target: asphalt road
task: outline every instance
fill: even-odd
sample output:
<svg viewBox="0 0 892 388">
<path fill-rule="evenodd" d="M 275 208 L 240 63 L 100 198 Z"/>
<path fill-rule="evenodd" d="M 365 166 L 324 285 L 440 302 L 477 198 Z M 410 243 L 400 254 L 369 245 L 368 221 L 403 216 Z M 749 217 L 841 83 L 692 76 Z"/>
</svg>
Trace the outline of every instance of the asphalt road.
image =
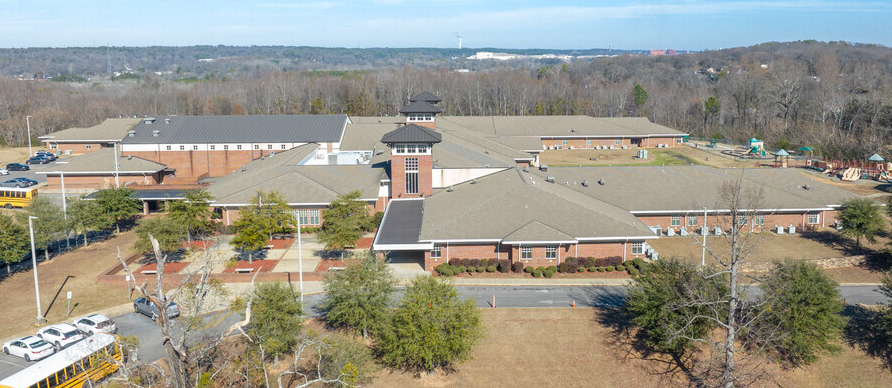
<svg viewBox="0 0 892 388">
<path fill-rule="evenodd" d="M 515 287 L 497 286 L 460 286 L 458 289 L 463 298 L 473 298 L 479 308 L 491 308 L 494 295 L 496 307 L 552 308 L 557 307 L 564 308 L 569 307 L 575 302 L 577 307 L 617 307 L 622 305 L 625 297 L 625 288 L 613 286 L 519 286 Z M 111 318 L 116 322 L 120 335 L 133 335 L 138 339 L 140 344 L 137 356 L 140 361 L 152 362 L 165 356 L 160 343 L 160 327 L 145 316 L 133 312 Z M 216 337 L 243 318 L 241 315 L 227 312 L 204 315 L 200 334 L 193 334 L 190 338 L 193 343 L 209 337 Z M 875 286 L 840 286 L 842 296 L 848 305 L 888 303 L 887 299 L 877 291 Z M 0 380 L 24 368 L 29 365 L 22 358 L 0 354 Z M 312 317 L 319 317 L 321 312 L 317 308 L 323 295 L 307 295 L 305 299 L 305 312 Z M 180 338 L 182 331 L 177 329 L 173 331 L 174 338 Z"/>
<path fill-rule="evenodd" d="M 40 184 L 46 183 L 46 175 L 36 174 L 36 172 L 46 169 L 54 165 L 55 162 L 41 165 L 30 165 L 30 171 L 9 171 L 9 175 L 4 175 L 0 176 L 0 182 L 4 182 L 10 179 L 20 177 L 24 177 L 29 179 L 36 180 Z M 5 169 L 7 163 L 24 163 L 24 161 L 2 161 L 0 164 L 0 169 Z M 63 159 L 57 159 L 57 161 L 61 161 Z"/>
</svg>

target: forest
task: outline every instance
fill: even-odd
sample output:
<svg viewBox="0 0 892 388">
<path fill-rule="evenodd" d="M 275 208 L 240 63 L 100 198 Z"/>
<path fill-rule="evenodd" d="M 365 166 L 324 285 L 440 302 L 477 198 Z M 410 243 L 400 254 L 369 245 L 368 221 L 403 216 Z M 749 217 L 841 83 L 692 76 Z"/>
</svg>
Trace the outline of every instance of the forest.
<svg viewBox="0 0 892 388">
<path fill-rule="evenodd" d="M 229 57 L 229 70 L 204 72 L 190 67 L 188 76 L 176 77 L 179 72 L 161 75 L 148 71 L 137 71 L 113 78 L 66 73 L 54 81 L 0 77 L 0 142 L 9 145 L 26 145 L 26 116 L 31 116 L 32 138 L 66 128 L 96 125 L 107 117 L 157 115 L 244 115 L 347 114 L 357 116 L 396 115 L 410 96 L 426 89 L 441 96 L 444 115 L 586 115 L 602 117 L 644 116 L 654 122 L 698 136 L 739 141 L 756 136 L 774 148 L 812 147 L 826 157 L 863 157 L 877 151 L 889 158 L 892 139 L 892 50 L 883 46 L 833 42 L 800 41 L 766 43 L 754 46 L 668 56 L 652 56 L 632 54 L 564 62 L 555 60 L 477 61 L 454 59 L 428 60 L 420 65 L 404 56 L 375 66 L 332 64 L 302 70 L 255 65 L 257 57 Z M 2 60 L 9 62 L 16 53 L 7 49 Z M 469 68 L 469 72 L 456 72 L 457 68 Z"/>
</svg>

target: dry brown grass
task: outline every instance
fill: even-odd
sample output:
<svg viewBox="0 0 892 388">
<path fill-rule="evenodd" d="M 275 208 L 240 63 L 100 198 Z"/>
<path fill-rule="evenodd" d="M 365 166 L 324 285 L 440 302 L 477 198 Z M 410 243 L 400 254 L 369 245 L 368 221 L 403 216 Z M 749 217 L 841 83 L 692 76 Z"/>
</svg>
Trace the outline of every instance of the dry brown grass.
<svg viewBox="0 0 892 388">
<path fill-rule="evenodd" d="M 128 255 L 131 246 L 136 240 L 135 232 L 129 231 L 107 240 L 94 243 L 85 248 L 81 248 L 54 258 L 49 262 L 40 263 L 38 267 L 41 301 L 41 306 L 50 323 L 69 321 L 66 317 L 67 307 L 66 294 L 69 290 L 73 293 L 71 318 L 93 311 L 126 303 L 130 300 L 124 285 L 97 284 L 97 275 L 117 263 L 116 252 L 119 245 L 124 256 Z M 6 337 L 33 329 L 37 312 L 35 301 L 33 271 L 23 271 L 0 281 L 0 308 L 5 318 L 0 321 L 0 337 Z"/>
<path fill-rule="evenodd" d="M 22 163 L 27 160 L 29 156 L 28 147 L 6 147 L 0 146 L 0 168 L 5 167 L 6 164 L 15 162 Z M 33 147 L 34 151 L 43 148 Z"/>
<path fill-rule="evenodd" d="M 410 373 L 385 370 L 378 374 L 371 385 L 375 387 L 538 387 L 659 387 L 686 386 L 688 380 L 683 373 L 665 373 L 667 364 L 657 359 L 645 360 L 629 347 L 616 340 L 613 330 L 598 322 L 598 312 L 592 309 L 542 308 L 536 309 L 482 309 L 487 336 L 474 350 L 472 359 L 458 366 L 454 372 L 418 377 Z M 892 373 L 882 367 L 881 362 L 845 345 L 841 354 L 824 357 L 816 364 L 792 371 L 784 371 L 771 367 L 767 378 L 755 386 L 762 387 L 892 387 Z"/>
<path fill-rule="evenodd" d="M 766 232 L 759 235 L 754 235 L 750 241 L 757 244 L 748 262 L 770 262 L 788 258 L 797 259 L 804 258 L 813 259 L 834 258 L 843 257 L 851 254 L 845 246 L 833 245 L 807 238 L 800 234 L 794 235 L 779 235 L 770 232 Z M 678 236 L 676 237 L 665 237 L 648 242 L 659 253 L 661 258 L 677 257 L 681 260 L 692 260 L 699 264 L 701 259 L 702 245 L 689 236 L 685 237 Z M 718 236 L 707 236 L 707 247 L 716 254 L 727 255 L 730 251 L 730 244 L 726 238 Z M 707 252 L 707 263 L 710 259 Z"/>
</svg>

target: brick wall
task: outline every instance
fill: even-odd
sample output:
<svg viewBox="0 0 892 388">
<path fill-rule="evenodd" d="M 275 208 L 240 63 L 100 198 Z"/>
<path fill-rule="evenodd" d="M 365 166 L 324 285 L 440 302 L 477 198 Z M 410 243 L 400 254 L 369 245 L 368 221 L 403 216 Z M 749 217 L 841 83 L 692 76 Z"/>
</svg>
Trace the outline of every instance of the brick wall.
<svg viewBox="0 0 892 388">
<path fill-rule="evenodd" d="M 428 196 L 432 194 L 432 155 L 391 155 L 391 185 L 393 198 L 415 198 Z M 418 194 L 406 194 L 405 164 L 405 158 L 414 157 L 418 158 Z"/>
<path fill-rule="evenodd" d="M 425 270 L 432 270 L 438 265 L 445 263 L 450 259 L 488 259 L 492 258 L 507 259 L 513 262 L 521 261 L 525 266 L 544 266 L 557 265 L 568 257 L 590 257 L 603 258 L 613 256 L 623 257 L 627 259 L 638 257 L 643 257 L 643 255 L 631 255 L 632 242 L 599 242 L 595 243 L 561 244 L 557 250 L 557 257 L 549 260 L 545 256 L 546 246 L 532 246 L 532 259 L 521 260 L 518 246 L 493 243 L 487 244 L 449 244 L 448 247 L 444 244 L 441 249 L 441 258 L 431 258 L 430 251 L 424 251 Z"/>
<path fill-rule="evenodd" d="M 629 148 L 637 148 L 636 144 L 639 140 L 642 148 L 657 148 L 659 144 L 666 144 L 670 147 L 674 147 L 679 145 L 675 137 L 655 137 L 653 138 L 634 139 L 624 138 L 590 138 L 590 145 L 586 138 L 550 138 L 542 139 L 542 144 L 547 147 L 551 146 L 556 148 L 559 146 L 564 149 L 568 149 L 572 146 L 575 149 L 592 149 L 598 146 L 602 147 L 609 146 L 616 148 L 622 148 L 623 145 Z"/>
<path fill-rule="evenodd" d="M 70 155 L 75 155 L 84 154 L 101 149 L 108 143 L 54 143 L 48 140 L 45 144 L 45 149 L 56 154 L 65 155 L 66 150 L 70 151 Z M 55 144 L 56 148 L 52 149 L 51 144 Z"/>
<path fill-rule="evenodd" d="M 217 177 L 225 176 L 237 170 L 253 160 L 269 155 L 269 150 L 213 150 L 199 151 L 187 150 L 181 151 L 177 150 L 145 151 L 132 151 L 122 152 L 123 156 L 134 156 L 164 164 L 171 168 L 175 168 L 177 181 L 194 181 L 206 176 Z"/>
<path fill-rule="evenodd" d="M 114 175 L 104 175 L 100 176 L 92 175 L 88 176 L 80 175 L 65 175 L 65 188 L 70 190 L 77 189 L 101 189 L 115 186 L 115 179 Z M 144 175 L 119 175 L 119 181 L 121 185 L 129 184 L 134 185 L 156 185 L 162 183 L 162 178 L 160 173 L 143 176 Z M 51 189 L 56 190 L 61 189 L 61 177 L 48 175 L 46 189 Z"/>
</svg>

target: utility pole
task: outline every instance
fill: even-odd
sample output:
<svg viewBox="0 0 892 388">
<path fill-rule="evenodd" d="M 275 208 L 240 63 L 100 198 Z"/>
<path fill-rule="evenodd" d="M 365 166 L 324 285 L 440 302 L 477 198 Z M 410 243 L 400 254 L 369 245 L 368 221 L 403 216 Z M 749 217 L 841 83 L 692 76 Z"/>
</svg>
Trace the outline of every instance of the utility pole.
<svg viewBox="0 0 892 388">
<path fill-rule="evenodd" d="M 113 142 L 114 154 L 115 179 L 116 188 L 120 188 L 119 177 L 119 172 L 118 174 L 119 168 L 118 159 L 117 142 Z"/>
<path fill-rule="evenodd" d="M 34 279 L 36 299 L 37 313 L 36 324 L 39 325 L 46 323 L 46 319 L 43 317 L 42 312 L 40 300 L 37 266 L 36 252 L 34 238 L 34 234 L 32 220 L 36 219 L 39 217 L 29 216 L 28 220 L 29 226 L 31 247 L 33 271 L 34 275 Z"/>
<path fill-rule="evenodd" d="M 32 146 L 30 126 L 30 118 L 33 116 L 28 115 L 27 117 L 26 115 L 26 120 L 28 135 L 28 139 L 27 139 L 29 150 L 29 158 L 34 155 L 32 150 Z"/>
<path fill-rule="evenodd" d="M 706 242 L 706 237 L 709 233 L 707 221 L 707 207 L 703 206 L 704 213 L 703 234 L 701 264 L 701 270 L 705 269 L 705 264 Z"/>
<path fill-rule="evenodd" d="M 64 176 L 64 172 L 60 172 L 61 185 L 62 193 L 63 215 L 65 219 L 66 221 L 67 219 L 67 204 L 65 188 Z"/>
</svg>

